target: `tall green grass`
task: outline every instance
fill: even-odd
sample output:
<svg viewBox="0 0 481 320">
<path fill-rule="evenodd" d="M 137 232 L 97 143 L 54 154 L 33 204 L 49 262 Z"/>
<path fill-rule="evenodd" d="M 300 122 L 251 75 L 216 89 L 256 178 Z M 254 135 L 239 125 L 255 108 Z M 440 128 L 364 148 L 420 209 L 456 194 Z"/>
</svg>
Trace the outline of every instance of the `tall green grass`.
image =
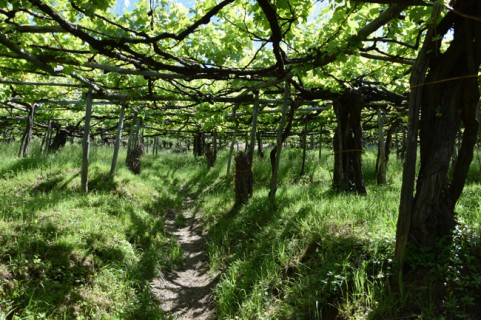
<svg viewBox="0 0 481 320">
<path fill-rule="evenodd" d="M 0 318 L 20 319 L 160 319 L 164 317 L 157 301 L 151 296 L 149 282 L 159 271 L 174 268 L 181 259 L 176 241 L 169 238 L 164 231 L 165 210 L 181 207 L 177 194 L 173 193 L 155 171 L 145 166 L 142 176 L 136 176 L 127 171 L 120 160 L 117 175 L 112 179 L 108 176 L 112 149 L 92 148 L 89 178 L 90 193 L 86 196 L 80 192 L 80 167 L 81 151 L 79 146 L 67 145 L 61 152 L 40 156 L 37 147 L 29 158 L 17 159 L 15 145 L 0 145 L 0 155 L 2 159 L 0 166 Z M 125 159 L 124 153 L 118 159 Z"/>
<path fill-rule="evenodd" d="M 256 159 L 254 169 L 255 193 L 252 199 L 239 210 L 232 209 L 232 202 L 226 201 L 224 192 L 214 193 L 204 198 L 203 209 L 210 232 L 209 237 L 210 251 L 215 267 L 225 271 L 216 289 L 220 318 L 263 319 L 332 319 L 335 315 L 350 319 L 363 315 L 374 305 L 376 294 L 390 271 L 390 261 L 395 229 L 399 184 L 395 183 L 382 187 L 373 186 L 375 158 L 370 155 L 365 156 L 364 165 L 369 193 L 367 197 L 352 195 L 337 195 L 331 191 L 333 156 L 327 151 L 320 162 L 317 158 L 317 151 L 308 154 L 306 175 L 300 176 L 300 150 L 285 151 L 280 170 L 281 181 L 274 206 L 267 201 L 270 172 L 269 159 Z M 389 175 L 391 182 L 400 180 L 397 173 Z M 219 208 L 219 202 L 229 204 Z"/>
<path fill-rule="evenodd" d="M 421 293 L 391 292 L 386 280 L 390 277 L 400 190 L 402 164 L 392 156 L 389 165 L 387 186 L 377 186 L 375 182 L 375 154 L 367 152 L 362 156 L 368 196 L 336 194 L 331 191 L 333 154 L 325 149 L 321 161 L 316 150 L 308 152 L 306 175 L 299 176 L 302 152 L 297 149 L 286 149 L 281 159 L 280 181 L 275 205 L 267 200 L 270 178 L 269 158 L 255 158 L 253 170 L 255 183 L 253 197 L 242 207 L 234 207 L 233 174 L 226 176 L 227 152 L 220 151 L 215 167 L 208 169 L 203 158 L 195 158 L 189 154 L 162 152 L 159 157 L 148 156 L 142 157 L 142 174 L 134 176 L 121 165 L 114 180 L 107 178 L 112 151 L 104 148 L 93 148 L 90 175 L 90 195 L 80 195 L 80 148 L 69 146 L 57 154 L 20 159 L 15 157 L 16 150 L 2 144 L 0 151 L 3 160 L 0 169 L 0 251 L 0 314 L 20 319 L 49 318 L 161 319 L 165 317 L 149 290 L 149 281 L 161 271 L 174 268 L 182 261 L 178 244 L 164 232 L 163 223 L 166 212 L 179 212 L 187 195 L 194 198 L 194 214 L 202 215 L 207 237 L 212 270 L 221 272 L 214 293 L 218 319 L 396 319 L 409 316 L 425 319 L 470 319 L 476 314 L 481 275 L 480 234 L 480 168 L 474 162 L 465 191 L 456 208 L 459 224 L 453 236 L 449 258 L 435 267 L 445 279 L 443 305 L 436 305 L 432 300 L 433 290 L 429 287 Z"/>
<path fill-rule="evenodd" d="M 203 212 L 204 223 L 209 232 L 208 241 L 212 268 L 223 271 L 214 292 L 220 319 L 395 319 L 412 316 L 429 319 L 470 317 L 473 313 L 473 305 L 466 302 L 461 293 L 464 288 L 477 297 L 474 290 L 481 272 L 478 242 L 480 233 L 479 186 L 476 181 L 479 168 L 474 164 L 466 190 L 456 209 L 460 223 L 450 250 L 454 250 L 451 260 L 440 263 L 437 269 L 446 278 L 446 305 L 435 305 L 430 296 L 434 293 L 429 289 L 413 298 L 409 294 L 389 291 L 388 280 L 392 273 L 392 261 L 403 164 L 392 155 L 389 165 L 387 186 L 378 186 L 376 182 L 374 153 L 366 152 L 363 156 L 363 167 L 368 192 L 367 196 L 336 194 L 331 191 L 333 156 L 327 149 L 319 161 L 317 151 L 308 152 L 306 175 L 300 176 L 301 150 L 288 148 L 283 154 L 280 170 L 280 184 L 274 206 L 267 200 L 270 178 L 270 159 L 255 159 L 253 170 L 255 183 L 253 197 L 242 208 L 234 207 L 233 176 L 226 176 L 226 153 L 221 153 L 215 167 L 209 171 L 202 162 L 182 155 L 163 155 L 162 160 L 184 167 L 178 174 L 178 184 L 197 195 L 197 210 Z M 463 267 L 471 270 L 463 273 L 464 280 L 459 283 L 454 275 Z"/>
</svg>

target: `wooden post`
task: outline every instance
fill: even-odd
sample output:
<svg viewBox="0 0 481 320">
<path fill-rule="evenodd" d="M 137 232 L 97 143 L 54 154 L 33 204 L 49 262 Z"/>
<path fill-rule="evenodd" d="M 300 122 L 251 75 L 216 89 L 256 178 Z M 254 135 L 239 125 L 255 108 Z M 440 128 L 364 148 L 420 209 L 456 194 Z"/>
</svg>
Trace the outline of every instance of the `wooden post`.
<svg viewBox="0 0 481 320">
<path fill-rule="evenodd" d="M 217 156 L 218 149 L 218 145 L 217 138 L 218 140 L 217 131 L 214 131 L 212 135 L 213 151 L 214 157 L 216 160 Z"/>
<path fill-rule="evenodd" d="M 257 152 L 259 157 L 262 158 L 264 157 L 263 148 L 263 143 L 261 134 L 258 130 L 256 133 L 256 137 L 258 146 L 258 152 Z"/>
<path fill-rule="evenodd" d="M 234 152 L 234 146 L 236 142 L 236 139 L 238 127 L 238 123 L 236 120 L 236 125 L 234 131 L 234 133 L 232 137 L 229 153 L 228 159 L 227 170 L 226 174 L 229 175 L 230 171 L 231 164 L 232 160 L 233 150 Z M 235 119 L 235 109 L 234 111 L 234 121 Z"/>
<path fill-rule="evenodd" d="M 81 188 L 83 193 L 86 194 L 88 193 L 88 168 L 89 162 L 90 140 L 90 125 L 92 110 L 92 104 L 93 100 L 92 95 L 92 87 L 89 87 L 86 97 L 86 103 L 85 120 L 83 137 L 82 150 L 83 150 L 82 157 L 81 180 Z"/>
<path fill-rule="evenodd" d="M 377 181 L 378 185 L 382 185 L 386 184 L 386 156 L 385 152 L 386 150 L 385 146 L 384 131 L 384 117 L 383 113 L 380 108 L 377 111 L 379 134 L 379 139 L 378 144 L 379 142 L 378 155 L 378 164 Z"/>
<path fill-rule="evenodd" d="M 50 150 L 50 146 L 52 138 L 52 122 L 50 119 L 48 122 L 48 127 L 46 141 L 45 151 L 48 153 Z"/>
<path fill-rule="evenodd" d="M 397 127 L 394 133 L 395 142 L 396 148 L 396 156 L 398 160 L 399 158 L 399 151 L 398 153 L 399 147 L 399 140 L 398 133 L 398 129 Z"/>
<path fill-rule="evenodd" d="M 322 136 L 323 126 L 321 123 L 320 127 L 319 136 L 319 161 L 321 161 L 322 155 Z"/>
<path fill-rule="evenodd" d="M 20 146 L 19 157 L 27 157 L 29 152 L 30 144 L 33 131 L 34 119 L 34 117 L 36 106 L 37 105 L 33 104 L 29 107 L 29 112 L 27 120 L 26 127 Z"/>
<path fill-rule="evenodd" d="M 279 169 L 280 159 L 282 148 L 282 136 L 285 125 L 286 119 L 287 108 L 290 104 L 290 81 L 286 80 L 285 84 L 284 97 L 282 112 L 281 118 L 278 129 L 276 143 L 276 153 L 275 158 L 274 165 L 272 169 L 271 186 L 270 187 L 269 198 L 272 203 L 275 201 L 275 195 L 277 190 L 278 180 L 278 173 Z"/>
<path fill-rule="evenodd" d="M 244 152 L 248 153 L 246 152 L 248 152 L 249 142 L 250 138 L 248 133 L 246 133 L 245 136 L 245 145 Z"/>
<path fill-rule="evenodd" d="M 304 131 L 302 135 L 302 146 L 303 150 L 302 163 L 300 175 L 304 175 L 305 171 L 306 156 L 307 142 L 307 135 L 308 123 L 307 119 L 304 119 Z"/>
<path fill-rule="evenodd" d="M 379 108 L 377 111 L 377 121 L 379 128 L 379 152 L 378 157 L 379 169 L 377 175 L 377 184 L 381 185 L 386 184 L 386 144 L 384 138 L 384 116 L 382 111 Z"/>
<path fill-rule="evenodd" d="M 28 115 L 27 125 L 26 138 L 24 146 L 24 151 L 23 156 L 26 157 L 28 156 L 31 143 L 32 133 L 33 135 L 34 116 L 36 108 L 36 104 L 32 104 L 29 111 L 29 117 Z"/>
<path fill-rule="evenodd" d="M 114 152 L 111 165 L 110 176 L 114 176 L 115 174 L 118 157 L 121 140 L 122 131 L 123 127 L 125 111 L 125 107 L 126 106 L 122 105 L 120 111 L 119 119 L 117 129 L 115 143 L 114 148 Z"/>
<path fill-rule="evenodd" d="M 259 111 L 259 91 L 255 91 L 254 93 L 255 95 L 255 99 L 254 106 L 252 114 L 252 125 L 250 135 L 250 140 L 248 152 L 248 159 L 250 162 L 251 166 L 252 166 L 255 147 L 256 136 L 257 122 L 258 115 Z"/>
<path fill-rule="evenodd" d="M 24 147 L 25 142 L 27 133 L 25 132 L 24 132 L 20 141 L 20 146 L 18 154 L 18 157 L 23 157 L 23 153 Z"/>
<path fill-rule="evenodd" d="M 45 149 L 46 139 L 47 141 L 46 137 L 46 133 L 44 133 L 42 137 L 40 148 L 40 153 L 43 154 Z"/>
</svg>

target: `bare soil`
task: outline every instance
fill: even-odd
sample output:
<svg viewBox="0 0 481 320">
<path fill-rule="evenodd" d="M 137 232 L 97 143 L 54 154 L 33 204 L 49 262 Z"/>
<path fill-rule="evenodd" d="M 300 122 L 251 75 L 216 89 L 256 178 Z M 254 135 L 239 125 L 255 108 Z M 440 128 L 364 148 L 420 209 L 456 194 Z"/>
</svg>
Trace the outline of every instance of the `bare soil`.
<svg viewBox="0 0 481 320">
<path fill-rule="evenodd" d="M 214 319 L 214 311 L 213 300 L 211 292 L 216 282 L 216 275 L 210 273 L 209 268 L 209 260 L 205 240 L 205 236 L 199 218 L 193 208 L 193 199 L 187 198 L 184 204 L 184 208 L 182 213 L 185 218 L 185 222 L 182 227 L 177 228 L 175 224 L 175 212 L 171 212 L 167 215 L 166 224 L 166 228 L 169 233 L 177 238 L 183 252 L 183 264 L 179 269 L 166 274 L 161 274 L 161 276 L 153 280 L 152 287 L 153 294 L 158 298 L 162 305 L 162 309 L 180 320 L 194 319 L 203 320 Z"/>
</svg>

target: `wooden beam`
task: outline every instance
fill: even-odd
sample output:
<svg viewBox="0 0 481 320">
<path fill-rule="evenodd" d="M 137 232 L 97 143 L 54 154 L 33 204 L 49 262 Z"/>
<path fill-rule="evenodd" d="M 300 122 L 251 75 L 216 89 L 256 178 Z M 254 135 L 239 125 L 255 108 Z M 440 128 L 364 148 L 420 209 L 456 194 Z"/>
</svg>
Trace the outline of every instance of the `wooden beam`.
<svg viewBox="0 0 481 320">
<path fill-rule="evenodd" d="M 47 82 L 37 82 L 23 81 L 19 81 L 5 80 L 0 78 L 0 84 L 11 85 L 15 85 L 36 86 L 44 86 L 65 87 L 69 87 L 82 88 L 86 87 L 85 85 L 81 85 L 69 83 L 65 83 Z"/>
<path fill-rule="evenodd" d="M 39 60 L 39 59 L 21 47 L 7 38 L 3 33 L 0 33 L 0 43 L 4 45 L 13 52 L 19 56 L 19 58 L 22 58 L 30 62 L 37 67 L 51 75 L 56 75 L 56 73 L 53 68 Z"/>
<path fill-rule="evenodd" d="M 67 31 L 60 26 L 59 25 L 49 26 L 28 25 L 19 25 L 15 27 L 16 31 L 22 32 L 25 33 L 66 33 Z"/>
<path fill-rule="evenodd" d="M 295 111 L 297 112 L 306 112 L 321 111 L 325 110 L 326 107 L 308 107 L 304 108 L 300 108 Z M 282 113 L 284 109 L 266 109 L 268 110 L 263 110 L 259 111 L 259 114 L 281 113 Z M 252 115 L 251 114 L 250 112 L 236 112 L 235 116 Z M 226 117 L 231 117 L 234 115 L 233 113 L 229 113 Z"/>
</svg>

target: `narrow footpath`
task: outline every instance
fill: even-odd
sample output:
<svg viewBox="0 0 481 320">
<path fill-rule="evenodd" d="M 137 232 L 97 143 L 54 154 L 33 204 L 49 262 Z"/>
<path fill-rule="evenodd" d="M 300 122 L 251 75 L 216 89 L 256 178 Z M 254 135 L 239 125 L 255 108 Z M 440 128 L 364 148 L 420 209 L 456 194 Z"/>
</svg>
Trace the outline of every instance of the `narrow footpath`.
<svg viewBox="0 0 481 320">
<path fill-rule="evenodd" d="M 161 302 L 163 310 L 174 315 L 177 319 L 184 320 L 190 319 L 209 320 L 214 318 L 214 311 L 213 300 L 211 292 L 215 284 L 216 276 L 209 273 L 209 259 L 201 222 L 193 211 L 193 198 L 187 197 L 184 203 L 182 214 L 185 218 L 185 222 L 182 227 L 177 228 L 175 224 L 175 212 L 168 213 L 166 221 L 166 229 L 169 233 L 177 238 L 183 252 L 183 262 L 181 267 L 177 270 L 166 274 L 162 274 L 157 278 L 153 280 L 152 286 L 152 290 L 154 294 Z"/>
</svg>

